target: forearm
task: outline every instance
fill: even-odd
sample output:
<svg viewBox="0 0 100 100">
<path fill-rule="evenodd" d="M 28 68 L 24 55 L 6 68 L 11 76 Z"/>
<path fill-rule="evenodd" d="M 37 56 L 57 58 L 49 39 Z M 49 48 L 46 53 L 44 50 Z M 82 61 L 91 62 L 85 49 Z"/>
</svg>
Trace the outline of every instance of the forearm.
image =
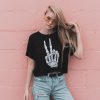
<svg viewBox="0 0 100 100">
<path fill-rule="evenodd" d="M 29 67 L 31 66 L 28 66 L 27 76 L 26 81 L 25 89 L 29 89 L 31 80 L 32 78 L 32 71 Z"/>
<path fill-rule="evenodd" d="M 27 78 L 26 78 L 26 85 L 25 85 L 25 89 L 29 89 L 32 78 L 33 73 L 32 73 L 34 69 L 34 64 L 33 63 L 30 63 L 30 61 L 28 61 L 29 63 L 28 63 L 28 69 L 27 69 Z M 31 62 L 33 62 L 31 61 Z"/>
<path fill-rule="evenodd" d="M 83 45 L 81 36 L 79 27 L 77 23 L 74 24 L 75 26 L 77 38 L 77 45 L 76 54 L 75 55 L 80 58 L 83 58 Z"/>
<path fill-rule="evenodd" d="M 83 46 L 81 37 L 80 32 L 78 27 L 76 27 L 77 33 L 77 51 L 81 53 L 83 52 Z"/>
</svg>

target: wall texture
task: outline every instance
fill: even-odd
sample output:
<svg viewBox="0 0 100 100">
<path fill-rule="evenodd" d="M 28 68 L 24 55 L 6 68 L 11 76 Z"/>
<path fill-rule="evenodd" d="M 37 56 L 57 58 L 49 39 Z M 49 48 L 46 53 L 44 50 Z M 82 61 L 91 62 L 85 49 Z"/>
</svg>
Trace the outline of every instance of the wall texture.
<svg viewBox="0 0 100 100">
<path fill-rule="evenodd" d="M 67 21 L 74 21 L 78 23 L 80 27 L 81 34 L 83 42 L 84 52 L 84 58 L 81 60 L 79 60 L 74 57 L 73 56 L 70 64 L 69 71 L 69 72 L 66 76 L 66 81 L 73 96 L 74 96 L 75 100 L 100 100 L 100 43 L 100 33 L 100 21 L 100 4 L 99 6 L 100 2 L 99 0 L 7 0 L 0 0 L 0 100 L 23 100 L 23 96 L 25 84 L 27 69 L 27 59 L 25 55 L 27 40 L 29 35 L 42 25 L 41 21 L 42 15 L 43 17 L 43 12 L 48 4 L 55 4 L 62 8 L 66 17 Z"/>
</svg>

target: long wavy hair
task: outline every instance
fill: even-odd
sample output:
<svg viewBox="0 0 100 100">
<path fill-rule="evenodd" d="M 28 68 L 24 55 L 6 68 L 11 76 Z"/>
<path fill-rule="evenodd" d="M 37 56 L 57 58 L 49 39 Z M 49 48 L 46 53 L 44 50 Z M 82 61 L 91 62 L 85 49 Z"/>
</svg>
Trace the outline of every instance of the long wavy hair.
<svg viewBox="0 0 100 100">
<path fill-rule="evenodd" d="M 66 44 L 69 44 L 71 50 L 73 53 L 76 48 L 77 50 L 77 38 L 74 24 L 68 23 L 66 20 L 62 10 L 58 7 L 56 7 L 53 5 L 49 5 L 47 9 L 44 14 L 45 16 L 48 11 L 49 11 L 53 12 L 56 16 L 56 20 L 57 24 L 56 27 L 58 31 L 57 33 L 58 33 L 59 38 L 62 45 L 62 57 L 63 55 L 63 50 Z"/>
</svg>

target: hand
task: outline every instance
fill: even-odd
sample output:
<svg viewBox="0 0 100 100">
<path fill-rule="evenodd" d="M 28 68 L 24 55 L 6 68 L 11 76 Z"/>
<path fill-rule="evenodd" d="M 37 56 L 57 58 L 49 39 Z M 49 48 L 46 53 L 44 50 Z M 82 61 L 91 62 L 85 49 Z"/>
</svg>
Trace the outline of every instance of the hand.
<svg viewBox="0 0 100 100">
<path fill-rule="evenodd" d="M 29 93 L 28 89 L 26 89 L 24 95 L 24 100 L 29 100 Z"/>
<path fill-rule="evenodd" d="M 79 24 L 78 26 L 77 22 L 71 22 L 69 23 L 75 26 L 76 27 L 72 30 L 75 31 L 77 33 L 79 33 Z"/>
<path fill-rule="evenodd" d="M 77 22 L 68 22 L 71 24 L 75 26 L 79 26 Z"/>
</svg>

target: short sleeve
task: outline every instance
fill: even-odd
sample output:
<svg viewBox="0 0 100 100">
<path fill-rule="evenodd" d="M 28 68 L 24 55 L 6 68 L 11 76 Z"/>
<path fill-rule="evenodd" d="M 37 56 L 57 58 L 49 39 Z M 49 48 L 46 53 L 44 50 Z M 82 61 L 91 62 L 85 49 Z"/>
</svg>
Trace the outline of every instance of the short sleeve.
<svg viewBox="0 0 100 100">
<path fill-rule="evenodd" d="M 26 56 L 30 57 L 31 59 L 35 59 L 35 53 L 34 48 L 34 44 L 32 36 L 30 35 L 28 39 L 28 41 L 26 51 Z"/>
<path fill-rule="evenodd" d="M 75 47 L 69 49 L 72 50 L 70 52 L 70 56 L 73 56 L 76 50 L 75 51 Z"/>
</svg>

